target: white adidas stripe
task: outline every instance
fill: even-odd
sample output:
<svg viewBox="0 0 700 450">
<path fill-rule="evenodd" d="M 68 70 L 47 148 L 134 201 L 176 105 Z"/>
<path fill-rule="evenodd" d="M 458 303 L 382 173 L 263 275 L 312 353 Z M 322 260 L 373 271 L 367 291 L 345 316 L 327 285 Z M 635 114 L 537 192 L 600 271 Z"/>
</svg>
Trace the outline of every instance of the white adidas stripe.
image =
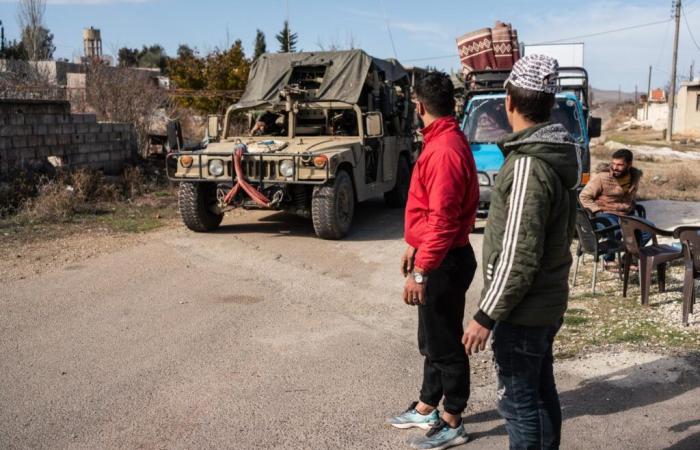
<svg viewBox="0 0 700 450">
<path fill-rule="evenodd" d="M 513 249 L 512 242 L 514 238 L 513 234 L 516 227 L 516 223 L 515 219 L 517 215 L 518 205 L 520 201 L 521 187 L 524 173 L 525 159 L 519 159 L 515 165 L 514 171 L 515 173 L 512 185 L 510 198 L 509 213 L 506 223 L 505 234 L 502 246 L 500 260 L 494 277 L 494 281 L 485 297 L 481 307 L 485 313 L 494 301 L 495 295 L 504 281 L 503 275 Z"/>
<path fill-rule="evenodd" d="M 518 159 L 515 163 L 514 174 L 509 207 L 509 213 L 506 224 L 501 252 L 502 253 L 495 270 L 496 275 L 495 280 L 490 286 L 480 305 L 483 311 L 495 292 L 500 282 L 500 275 L 503 271 L 507 257 L 513 226 L 513 217 L 516 213 L 515 209 L 517 193 L 516 189 L 519 185 L 522 177 L 522 173 L 523 159 Z"/>
<path fill-rule="evenodd" d="M 527 189 L 528 182 L 531 163 L 531 158 L 527 156 L 526 160 L 525 167 L 519 194 L 519 202 L 517 206 L 517 215 L 515 219 L 515 230 L 513 234 L 513 240 L 511 246 L 512 250 L 509 255 L 509 261 L 505 273 L 502 278 L 502 282 L 498 290 L 492 299 L 490 305 L 486 305 L 488 310 L 484 311 L 487 315 L 492 313 L 504 291 L 514 262 L 519 232 Z"/>
</svg>

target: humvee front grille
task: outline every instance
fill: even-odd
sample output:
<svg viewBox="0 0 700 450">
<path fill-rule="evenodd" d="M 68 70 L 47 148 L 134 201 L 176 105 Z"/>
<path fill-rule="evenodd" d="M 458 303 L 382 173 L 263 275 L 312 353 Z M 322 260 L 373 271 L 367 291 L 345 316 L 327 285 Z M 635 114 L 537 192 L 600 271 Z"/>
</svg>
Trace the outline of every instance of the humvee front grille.
<svg viewBox="0 0 700 450">
<path fill-rule="evenodd" d="M 241 163 L 244 175 L 250 180 L 254 181 L 261 179 L 261 166 L 262 168 L 262 178 L 271 178 L 273 179 L 277 177 L 277 166 L 276 161 L 269 161 L 247 160 L 243 160 Z M 232 167 L 232 161 L 227 161 L 228 173 L 234 174 L 235 172 Z"/>
</svg>

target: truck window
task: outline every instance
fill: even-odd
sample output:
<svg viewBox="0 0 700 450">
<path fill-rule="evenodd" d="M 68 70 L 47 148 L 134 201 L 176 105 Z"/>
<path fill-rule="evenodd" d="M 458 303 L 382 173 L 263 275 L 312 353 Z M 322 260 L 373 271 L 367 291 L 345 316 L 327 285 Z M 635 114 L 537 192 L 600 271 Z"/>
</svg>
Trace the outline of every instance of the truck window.
<svg viewBox="0 0 700 450">
<path fill-rule="evenodd" d="M 323 135 L 344 136 L 358 136 L 359 132 L 357 116 L 354 110 L 350 109 L 303 109 L 298 112 L 295 133 L 296 136 L 319 136 Z"/>
<path fill-rule="evenodd" d="M 472 100 L 467 119 L 464 125 L 464 131 L 468 138 L 469 142 L 478 143 L 494 143 L 512 131 L 507 119 L 505 108 L 505 97 Z M 572 100 L 564 98 L 557 98 L 552 113 L 552 122 L 562 124 L 577 141 L 582 136 L 579 113 L 576 103 Z"/>
</svg>

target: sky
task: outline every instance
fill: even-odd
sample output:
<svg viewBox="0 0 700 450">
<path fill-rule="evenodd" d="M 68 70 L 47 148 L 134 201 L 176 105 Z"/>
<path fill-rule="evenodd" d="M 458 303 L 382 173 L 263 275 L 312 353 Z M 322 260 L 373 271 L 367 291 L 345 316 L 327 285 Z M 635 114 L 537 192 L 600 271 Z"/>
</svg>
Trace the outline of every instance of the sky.
<svg viewBox="0 0 700 450">
<path fill-rule="evenodd" d="M 56 57 L 72 58 L 82 54 L 82 29 L 91 26 L 101 29 L 104 54 L 115 54 L 121 46 L 136 47 L 158 43 L 164 46 L 169 55 L 174 55 L 179 44 L 187 44 L 203 53 L 227 46 L 240 38 L 247 54 L 252 54 L 256 28 L 265 33 L 269 50 L 277 51 L 278 45 L 274 37 L 288 16 L 292 30 L 299 35 L 298 48 L 307 51 L 316 51 L 331 45 L 360 48 L 377 57 L 396 57 L 406 66 L 433 66 L 446 71 L 459 70 L 455 39 L 464 33 L 493 25 L 495 20 L 510 22 L 518 30 L 520 41 L 529 44 L 560 40 L 585 43 L 584 63 L 591 76 L 591 84 L 597 88 L 633 92 L 636 84 L 641 92 L 646 89 L 649 65 L 653 66 L 652 85 L 661 87 L 669 82 L 673 44 L 672 0 L 558 0 L 554 1 L 502 0 L 477 1 L 469 0 L 355 0 L 342 2 L 335 0 L 192 0 L 47 0 L 46 25 L 55 34 Z M 696 78 L 700 72 L 700 0 L 684 0 L 685 16 L 681 21 L 678 74 L 688 78 L 691 64 L 696 61 Z M 18 37 L 17 0 L 0 0 L 0 19 L 4 23 L 6 40 Z M 657 24 L 594 36 L 580 37 L 586 35 L 661 21 Z"/>
</svg>

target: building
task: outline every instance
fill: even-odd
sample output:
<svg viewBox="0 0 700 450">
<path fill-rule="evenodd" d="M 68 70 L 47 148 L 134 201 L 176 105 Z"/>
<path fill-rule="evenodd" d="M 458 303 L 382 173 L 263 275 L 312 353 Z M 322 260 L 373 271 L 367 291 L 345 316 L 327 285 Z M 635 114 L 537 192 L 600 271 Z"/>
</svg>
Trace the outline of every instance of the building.
<svg viewBox="0 0 700 450">
<path fill-rule="evenodd" d="M 674 133 L 689 135 L 700 135 L 700 80 L 681 82 L 681 86 L 677 98 L 676 109 L 674 119 Z"/>
<path fill-rule="evenodd" d="M 642 96 L 642 105 L 637 110 L 637 120 L 649 126 L 653 129 L 659 131 L 667 129 L 668 115 L 668 102 L 667 102 L 665 90 L 658 88 L 652 90 L 649 97 L 645 95 Z"/>
</svg>

